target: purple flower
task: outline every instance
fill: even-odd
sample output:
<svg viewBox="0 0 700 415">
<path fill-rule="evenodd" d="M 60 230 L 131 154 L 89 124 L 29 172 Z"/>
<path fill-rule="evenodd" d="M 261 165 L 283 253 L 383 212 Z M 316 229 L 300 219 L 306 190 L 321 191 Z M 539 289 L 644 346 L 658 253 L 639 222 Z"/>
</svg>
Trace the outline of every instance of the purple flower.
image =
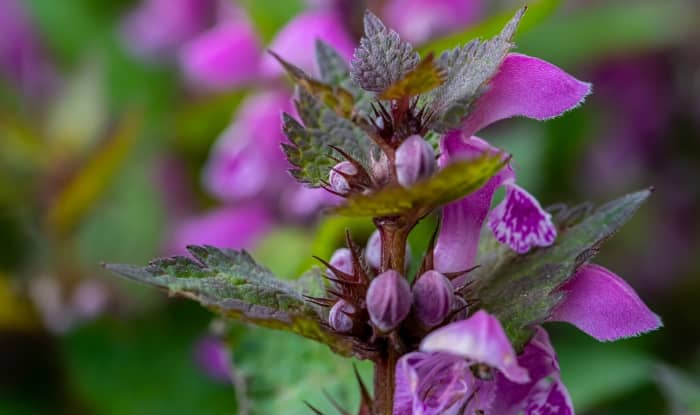
<svg viewBox="0 0 700 415">
<path fill-rule="evenodd" d="M 593 264 L 587 264 L 580 267 L 575 275 L 559 289 L 567 295 L 555 310 L 549 321 L 559 321 L 568 322 L 600 341 L 610 341 L 637 335 L 660 328 L 662 324 L 660 318 L 649 309 L 638 296 L 632 287 L 618 276 L 603 267 Z"/>
<path fill-rule="evenodd" d="M 373 279 L 367 291 L 366 304 L 372 323 L 379 329 L 384 332 L 389 332 L 398 326 L 406 317 L 410 311 L 412 302 L 412 293 L 407 281 L 402 275 L 393 270 L 388 270 L 377 276 Z"/>
<path fill-rule="evenodd" d="M 438 326 L 452 311 L 454 303 L 454 288 L 449 280 L 442 274 L 434 270 L 430 270 L 419 276 L 413 287 L 413 300 L 414 312 L 419 321 L 428 327 Z"/>
<path fill-rule="evenodd" d="M 52 75 L 51 70 L 45 58 L 39 39 L 29 18 L 26 14 L 22 3 L 15 0 L 5 0 L 0 3 L 0 77 L 5 78 L 13 85 L 17 85 L 18 90 L 30 97 L 34 97 L 44 91 L 51 81 Z"/>
<path fill-rule="evenodd" d="M 261 54 L 260 42 L 252 26 L 245 20 L 236 21 L 221 23 L 211 30 L 199 36 L 188 43 L 182 49 L 180 58 L 184 73 L 191 83 L 213 90 L 225 90 L 239 87 L 258 79 L 259 65 Z"/>
<path fill-rule="evenodd" d="M 129 48 L 137 54 L 145 58 L 169 56 L 176 52 L 183 44 L 206 28 L 213 20 L 216 4 L 214 0 L 146 0 L 128 15 L 122 25 L 122 34 Z"/>
<path fill-rule="evenodd" d="M 233 370 L 230 353 L 225 343 L 216 337 L 211 336 L 207 336 L 198 341 L 194 348 L 194 359 L 201 370 L 212 379 L 224 382 L 232 382 Z"/>
<path fill-rule="evenodd" d="M 435 253 L 436 268 L 443 272 L 455 272 L 467 269 L 473 266 L 482 225 L 489 215 L 489 226 L 499 241 L 506 244 L 519 253 L 525 253 L 535 246 L 548 246 L 554 242 L 556 231 L 548 213 L 543 210 L 535 198 L 515 184 L 515 174 L 510 164 L 477 191 L 462 199 L 443 208 L 443 224 L 437 241 Z M 499 151 L 473 135 L 479 130 L 499 120 L 515 116 L 524 116 L 540 120 L 555 117 L 577 106 L 590 92 L 591 86 L 572 77 L 557 67 L 539 59 L 519 54 L 510 54 L 505 59 L 496 75 L 488 84 L 489 89 L 473 104 L 473 109 L 460 128 L 447 134 L 441 144 L 443 154 L 439 163 L 443 166 L 456 159 L 475 157 L 486 152 Z M 506 198 L 488 215 L 494 192 L 502 185 L 506 187 Z"/>
<path fill-rule="evenodd" d="M 433 174 L 436 168 L 435 155 L 431 146 L 421 136 L 415 135 L 404 140 L 397 150 L 395 156 L 395 165 L 398 182 L 403 186 L 410 186 L 420 179 L 426 178 Z"/>
<path fill-rule="evenodd" d="M 383 15 L 388 25 L 398 32 L 402 38 L 412 43 L 422 43 L 431 38 L 449 33 L 474 23 L 483 13 L 484 2 L 480 0 L 389 0 L 383 10 Z"/>
<path fill-rule="evenodd" d="M 167 252 L 183 254 L 187 255 L 186 246 L 191 245 L 209 245 L 237 249 L 253 247 L 260 237 L 269 231 L 274 223 L 274 218 L 267 208 L 262 203 L 250 203 L 236 206 L 229 206 L 220 208 L 204 214 L 185 219 L 175 229 L 168 241 Z"/>
</svg>

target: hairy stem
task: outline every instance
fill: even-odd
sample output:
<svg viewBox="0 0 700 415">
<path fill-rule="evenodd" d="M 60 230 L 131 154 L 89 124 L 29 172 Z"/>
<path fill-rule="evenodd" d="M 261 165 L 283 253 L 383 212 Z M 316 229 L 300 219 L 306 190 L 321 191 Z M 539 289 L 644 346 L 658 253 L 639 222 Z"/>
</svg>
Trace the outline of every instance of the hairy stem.
<svg viewBox="0 0 700 415">
<path fill-rule="evenodd" d="M 404 275 L 405 268 L 406 246 L 408 235 L 418 221 L 413 219 L 408 220 L 404 217 L 394 218 L 375 218 L 375 224 L 380 232 L 382 244 L 382 259 L 381 268 L 382 272 L 392 269 Z M 373 415 L 390 415 L 392 412 L 394 395 L 395 373 L 396 364 L 401 354 L 397 345 L 390 337 L 384 346 L 384 351 L 374 361 L 375 366 L 374 377 L 374 402 Z"/>
</svg>

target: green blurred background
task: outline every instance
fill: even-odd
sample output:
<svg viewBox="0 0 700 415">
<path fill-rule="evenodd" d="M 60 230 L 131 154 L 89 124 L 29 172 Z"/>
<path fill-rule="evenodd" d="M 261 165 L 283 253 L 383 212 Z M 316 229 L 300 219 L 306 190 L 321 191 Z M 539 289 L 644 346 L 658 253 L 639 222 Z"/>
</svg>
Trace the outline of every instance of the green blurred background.
<svg viewBox="0 0 700 415">
<path fill-rule="evenodd" d="M 322 388 L 351 407 L 358 396 L 350 362 L 334 356 L 324 347 L 284 333 L 219 322 L 196 304 L 169 299 L 161 293 L 117 279 L 100 268 L 101 261 L 142 264 L 164 253 L 176 204 L 183 202 L 193 214 L 221 205 L 201 187 L 202 168 L 216 138 L 225 130 L 249 88 L 220 92 L 195 91 L 184 80 L 177 65 L 168 58 L 145 58 L 129 51 L 120 29 L 125 15 L 139 5 L 137 0 L 18 0 L 37 37 L 41 64 L 50 67 L 49 79 L 29 85 L 7 76 L 0 77 L 0 414 L 236 414 L 242 406 L 260 414 L 307 414 L 303 399 L 329 410 Z M 696 1 L 534 0 L 516 40 L 519 52 L 543 58 L 594 84 L 594 93 L 581 108 L 544 124 L 528 120 L 512 120 L 482 133 L 515 156 L 522 184 L 545 204 L 599 202 L 648 186 L 657 188 L 652 200 L 603 250 L 598 261 L 626 279 L 664 320 L 665 328 L 650 335 L 609 344 L 599 343 L 566 325 L 550 325 L 563 373 L 579 414 L 700 414 L 700 86 L 700 4 Z M 351 227 L 359 238 L 369 236 L 369 223 L 320 216 L 313 220 L 280 222 L 251 248 L 256 258 L 279 274 L 292 279 L 313 264 L 310 255 L 326 257 L 340 244 L 344 227 Z M 245 0 L 240 2 L 265 41 L 308 4 L 301 0 Z M 480 22 L 423 46 L 423 50 L 441 50 L 479 35 L 492 36 L 519 2 L 490 1 Z M 236 382 L 217 380 L 197 358 L 198 348 L 214 335 L 229 342 Z M 420 253 L 431 228 L 427 223 L 413 234 L 414 253 Z M 361 374 L 370 377 L 370 368 L 360 361 Z"/>
</svg>

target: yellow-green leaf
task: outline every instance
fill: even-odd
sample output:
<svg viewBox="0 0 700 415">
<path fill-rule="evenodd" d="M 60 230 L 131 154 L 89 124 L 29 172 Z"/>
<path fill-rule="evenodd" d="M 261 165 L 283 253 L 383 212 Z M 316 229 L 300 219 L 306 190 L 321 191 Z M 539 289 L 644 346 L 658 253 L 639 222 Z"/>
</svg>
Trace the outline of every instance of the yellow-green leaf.
<svg viewBox="0 0 700 415">
<path fill-rule="evenodd" d="M 270 52 L 280 63 L 294 82 L 305 90 L 310 94 L 318 99 L 342 117 L 349 118 L 353 112 L 354 104 L 354 98 L 351 92 L 339 86 L 330 85 L 322 82 L 311 77 L 298 67 L 286 61 L 273 52 Z"/>
<path fill-rule="evenodd" d="M 355 196 L 348 199 L 345 204 L 335 209 L 338 213 L 350 216 L 371 216 L 376 217 L 401 215 L 418 208 L 430 210 L 464 196 L 480 188 L 484 183 L 501 169 L 505 162 L 501 153 L 483 155 L 477 159 L 457 161 L 449 165 L 430 178 L 419 182 L 409 188 L 401 187 L 388 187 L 372 194 Z"/>
<path fill-rule="evenodd" d="M 380 99 L 387 100 L 396 100 L 416 96 L 430 91 L 445 83 L 445 75 L 441 68 L 437 66 L 434 60 L 434 56 L 432 53 L 427 56 L 413 69 L 402 78 L 385 89 L 379 96 Z"/>
</svg>

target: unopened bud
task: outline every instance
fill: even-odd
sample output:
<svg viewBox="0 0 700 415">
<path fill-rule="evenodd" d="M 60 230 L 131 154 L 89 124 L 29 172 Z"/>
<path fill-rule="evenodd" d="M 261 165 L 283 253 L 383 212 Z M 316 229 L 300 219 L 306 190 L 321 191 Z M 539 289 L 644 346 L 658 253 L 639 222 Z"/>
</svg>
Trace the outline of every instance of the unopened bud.
<svg viewBox="0 0 700 415">
<path fill-rule="evenodd" d="M 398 182 L 403 186 L 410 186 L 420 179 L 426 178 L 433 174 L 436 168 L 435 154 L 431 146 L 423 138 L 418 135 L 413 135 L 405 140 L 399 147 L 395 154 L 395 163 Z"/>
<path fill-rule="evenodd" d="M 335 331 L 343 333 L 351 331 L 353 327 L 353 321 L 350 315 L 356 312 L 355 307 L 351 304 L 344 300 L 339 300 L 331 309 L 329 313 L 329 324 Z"/>
<path fill-rule="evenodd" d="M 353 275 L 353 267 L 352 254 L 349 248 L 340 248 L 333 253 L 329 262 L 331 266 L 344 273 L 351 275 Z M 329 277 L 338 278 L 342 277 L 334 274 L 329 268 L 328 273 Z"/>
<path fill-rule="evenodd" d="M 389 181 L 390 163 L 388 158 L 384 152 L 380 152 L 379 156 L 375 159 L 372 155 L 371 169 L 372 173 L 375 183 L 381 187 L 385 185 Z"/>
<path fill-rule="evenodd" d="M 347 194 L 350 190 L 350 185 L 342 173 L 349 175 L 353 175 L 357 174 L 357 170 L 353 164 L 348 161 L 344 161 L 335 165 L 329 173 L 329 182 L 331 190 L 343 195 Z"/>
<path fill-rule="evenodd" d="M 454 300 L 454 290 L 450 281 L 442 274 L 436 271 L 430 270 L 421 275 L 414 284 L 413 289 L 413 296 L 415 315 L 422 323 L 428 327 L 432 327 L 440 324 L 452 312 Z"/>
<path fill-rule="evenodd" d="M 367 292 L 366 302 L 371 321 L 376 327 L 385 332 L 395 329 L 406 317 L 410 311 L 412 302 L 412 297 L 411 290 L 406 279 L 402 277 L 399 273 L 393 270 L 388 270 L 374 278 L 371 283 Z"/>
<path fill-rule="evenodd" d="M 369 266 L 375 269 L 380 269 L 381 267 L 382 244 L 381 239 L 381 235 L 378 229 L 372 233 L 368 241 L 365 248 L 365 260 Z M 406 247 L 406 255 L 405 262 L 406 266 L 408 266 L 411 255 L 410 247 L 407 242 Z"/>
</svg>

